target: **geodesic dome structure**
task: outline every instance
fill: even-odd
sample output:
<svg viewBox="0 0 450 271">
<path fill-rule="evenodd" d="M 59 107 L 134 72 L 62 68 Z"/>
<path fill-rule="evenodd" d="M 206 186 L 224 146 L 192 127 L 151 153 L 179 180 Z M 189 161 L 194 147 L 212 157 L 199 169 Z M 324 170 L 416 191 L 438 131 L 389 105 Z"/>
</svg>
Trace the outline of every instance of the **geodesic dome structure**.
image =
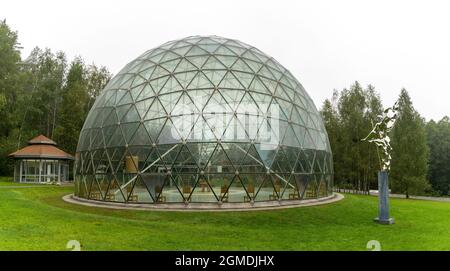
<svg viewBox="0 0 450 271">
<path fill-rule="evenodd" d="M 275 60 L 257 49 L 240 41 L 213 36 L 195 36 L 168 42 L 143 54 L 125 66 L 108 84 L 97 98 L 85 121 L 78 143 L 75 166 L 75 193 L 77 197 L 96 200 L 141 203 L 253 203 L 262 201 L 296 200 L 326 197 L 332 195 L 332 157 L 327 134 L 320 115 L 306 91 L 290 72 Z"/>
</svg>

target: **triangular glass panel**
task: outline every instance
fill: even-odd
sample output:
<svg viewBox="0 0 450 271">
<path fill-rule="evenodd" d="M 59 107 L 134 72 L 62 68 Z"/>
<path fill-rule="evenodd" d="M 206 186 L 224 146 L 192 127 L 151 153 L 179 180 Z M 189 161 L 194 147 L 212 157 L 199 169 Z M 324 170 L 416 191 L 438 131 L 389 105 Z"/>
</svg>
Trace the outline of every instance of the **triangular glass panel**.
<svg viewBox="0 0 450 271">
<path fill-rule="evenodd" d="M 226 55 L 228 56 L 216 55 L 215 56 L 219 62 L 220 61 L 225 67 L 230 67 L 235 63 L 238 58 L 239 57 L 234 56 Z M 232 51 L 231 54 L 234 54 Z"/>
<path fill-rule="evenodd" d="M 217 143 L 193 143 L 189 145 L 188 146 L 196 165 L 202 170 L 207 166 L 210 159 L 212 155 L 215 151 L 217 147 Z"/>
<path fill-rule="evenodd" d="M 115 90 L 109 90 L 104 93 L 105 94 L 99 94 L 103 97 L 104 101 L 103 106 L 107 107 L 108 106 L 114 106 L 115 104 L 116 95 L 117 91 Z M 101 105 L 100 103 L 99 106 Z"/>
<path fill-rule="evenodd" d="M 257 92 L 268 95 L 272 95 L 272 94 L 266 87 L 259 78 L 258 76 L 255 76 L 253 80 L 250 84 L 248 88 L 251 91 Z"/>
<path fill-rule="evenodd" d="M 140 146 L 150 146 L 152 143 L 152 141 L 145 128 L 144 124 L 140 124 L 133 136 L 131 140 L 129 141 L 129 145 Z"/>
<path fill-rule="evenodd" d="M 226 88 L 237 89 L 241 89 L 245 88 L 245 87 L 241 85 L 240 81 L 234 76 L 232 72 L 228 72 L 223 78 L 219 85 L 220 88 Z"/>
<path fill-rule="evenodd" d="M 142 90 L 139 95 L 136 99 L 136 101 L 138 101 L 146 99 L 150 97 L 156 96 L 155 95 L 155 93 L 151 85 L 147 83 L 142 86 Z"/>
<path fill-rule="evenodd" d="M 272 200 L 271 197 L 273 196 L 274 192 L 273 183 L 272 185 L 271 176 L 268 174 L 258 174 L 253 177 L 253 181 L 255 184 L 255 194 L 254 201 L 258 202 L 261 201 L 265 201 Z M 247 190 L 248 192 L 248 187 Z"/>
<path fill-rule="evenodd" d="M 191 82 L 198 72 L 196 71 L 191 71 L 187 72 L 184 72 L 176 74 L 175 75 L 179 83 L 182 87 L 183 89 L 187 89 L 188 86 Z"/>
<path fill-rule="evenodd" d="M 151 79 L 149 78 L 152 78 L 152 75 L 156 67 L 157 66 L 153 63 L 151 63 L 152 66 L 146 69 L 139 72 L 139 75 L 143 78 L 147 80 L 147 81 Z"/>
<path fill-rule="evenodd" d="M 174 144 L 181 143 L 182 137 L 178 131 L 177 127 L 172 123 L 171 119 L 167 119 L 167 120 L 162 128 L 160 133 L 156 141 L 159 144 Z"/>
<path fill-rule="evenodd" d="M 168 118 L 157 118 L 159 119 L 155 119 L 147 121 L 144 122 L 144 125 L 149 135 L 153 142 L 153 143 L 157 144 L 158 142 L 157 140 L 164 125 L 167 119 Z"/>
<path fill-rule="evenodd" d="M 114 174 L 113 177 L 110 182 L 110 184 L 106 193 L 105 197 L 105 201 L 112 201 L 121 202 L 125 202 L 125 197 L 122 190 L 121 190 L 119 181 L 118 181 L 116 176 Z"/>
<path fill-rule="evenodd" d="M 246 92 L 242 90 L 234 90 L 230 89 L 228 90 L 222 90 L 220 91 L 222 95 L 225 99 L 227 103 L 230 107 L 232 110 L 236 110 L 243 97 Z"/>
<path fill-rule="evenodd" d="M 277 84 L 277 82 L 269 79 L 267 79 L 263 77 L 258 76 L 258 77 L 262 82 L 271 95 L 273 94 L 274 95 L 276 90 Z"/>
<path fill-rule="evenodd" d="M 247 89 L 253 80 L 254 76 L 252 73 L 243 72 L 237 71 L 231 71 L 238 80 L 243 89 Z"/>
<path fill-rule="evenodd" d="M 143 101 L 136 102 L 135 106 L 139 115 L 141 119 L 144 119 L 148 110 L 153 102 L 154 99 L 152 98 L 148 98 L 150 99 L 141 100 Z"/>
<path fill-rule="evenodd" d="M 177 203 L 185 202 L 185 199 L 182 193 L 183 178 L 181 177 L 185 175 L 170 175 L 172 176 L 167 176 L 166 179 L 163 189 L 162 194 L 159 196 L 160 202 L 179 202 Z"/>
<path fill-rule="evenodd" d="M 283 73 L 279 70 L 276 68 L 275 68 L 268 66 L 268 69 L 272 75 L 275 80 L 281 80 L 281 79 L 283 75 Z M 287 82 L 287 86 L 290 86 L 289 82 Z M 270 62 L 269 60 L 269 64 L 270 66 Z"/>
<path fill-rule="evenodd" d="M 192 46 L 192 48 L 184 55 L 189 56 L 201 56 L 210 54 L 207 51 L 203 49 L 199 46 L 195 45 L 196 46 Z"/>
<path fill-rule="evenodd" d="M 235 54 L 239 56 L 240 55 L 244 53 L 247 49 L 239 46 L 235 46 L 229 45 L 227 44 L 228 49 L 229 49 L 235 53 Z"/>
<path fill-rule="evenodd" d="M 282 174 L 289 174 L 293 171 L 292 170 L 291 162 L 285 152 L 284 147 L 279 147 L 278 150 L 274 160 L 270 169 L 277 173 Z"/>
<path fill-rule="evenodd" d="M 178 59 L 180 56 L 176 54 L 171 51 L 167 51 L 163 57 L 161 58 L 160 63 L 165 62 L 167 62 L 173 60 Z"/>
<path fill-rule="evenodd" d="M 178 101 L 179 100 L 182 93 L 183 92 L 177 91 L 179 92 L 174 92 L 167 94 L 161 95 L 159 96 L 159 100 L 167 113 L 171 114 Z"/>
<path fill-rule="evenodd" d="M 209 175 L 200 175 L 198 180 L 196 183 L 195 187 L 193 187 L 193 191 L 191 193 L 189 198 L 191 202 L 217 202 L 220 200 L 217 196 L 214 191 L 220 189 L 217 187 L 212 187 L 210 183 L 209 184 L 209 180 L 211 180 Z"/>
<path fill-rule="evenodd" d="M 199 173 L 200 169 L 198 168 L 197 159 L 194 158 L 192 152 L 191 154 L 190 148 L 195 149 L 193 150 L 197 149 L 195 148 L 197 144 L 193 143 L 195 144 L 190 143 L 188 148 L 188 144 L 182 145 L 178 153 L 176 158 L 173 161 L 172 166 L 172 170 L 173 174 L 182 174 Z"/>
<path fill-rule="evenodd" d="M 236 166 L 236 168 L 239 172 L 243 173 L 247 173 L 266 174 L 267 170 L 260 158 L 258 153 L 254 145 L 252 144 L 239 144 L 245 151 L 246 149 L 246 153 L 241 155 L 243 157 L 242 158 Z"/>
<path fill-rule="evenodd" d="M 177 73 L 189 71 L 196 71 L 199 69 L 196 67 L 190 62 L 185 58 L 183 58 L 180 62 L 176 68 L 174 72 Z"/>
<path fill-rule="evenodd" d="M 283 185 L 282 183 L 281 199 L 286 200 L 298 200 L 300 199 L 300 195 L 299 190 L 297 186 L 297 184 L 295 180 L 295 176 L 293 174 L 284 177 L 286 181 Z"/>
<path fill-rule="evenodd" d="M 210 186 L 205 187 L 204 184 L 199 184 L 200 188 L 200 193 L 202 193 L 201 190 L 205 189 L 210 188 L 219 200 L 219 201 L 224 202 L 235 201 L 237 202 L 242 201 L 242 189 L 229 189 L 235 177 L 235 174 L 209 173 L 206 174 L 205 178 Z"/>
<path fill-rule="evenodd" d="M 123 146 L 126 144 L 124 140 L 120 126 L 116 126 L 116 128 L 107 145 L 108 147 Z"/>
<path fill-rule="evenodd" d="M 157 118 L 166 117 L 168 113 L 166 112 L 164 108 L 161 104 L 159 100 L 160 99 L 154 99 L 152 104 L 150 106 L 144 118 L 144 120 L 149 120 Z"/>
<path fill-rule="evenodd" d="M 259 155 L 260 159 L 264 164 L 265 168 L 270 168 L 272 165 L 277 152 L 278 146 L 279 145 L 261 144 L 257 143 L 259 144 L 255 144 L 255 147 Z"/>
<path fill-rule="evenodd" d="M 128 202 L 132 202 L 153 203 L 154 201 L 150 194 L 150 192 L 146 185 L 142 180 L 141 176 L 138 175 L 133 182 L 132 182 L 128 184 L 124 187 L 124 191 L 126 191 L 127 201 Z"/>
<path fill-rule="evenodd" d="M 296 106 L 294 106 L 292 110 L 291 119 L 292 123 L 295 124 L 303 126 L 306 126 L 305 121 L 304 123 L 303 116 L 299 112 L 300 108 Z"/>
<path fill-rule="evenodd" d="M 186 59 L 194 65 L 198 69 L 200 69 L 206 61 L 208 59 L 209 55 L 203 55 L 201 56 L 186 56 Z"/>
<path fill-rule="evenodd" d="M 130 143 L 131 139 L 136 131 L 139 125 L 139 122 L 132 122 L 130 123 L 123 123 L 121 124 L 121 128 L 123 131 L 125 137 L 125 141 L 128 145 Z"/>
<path fill-rule="evenodd" d="M 130 91 L 131 96 L 134 101 L 138 101 L 138 99 L 142 91 L 147 85 L 147 83 L 142 83 L 144 84 L 141 84 L 132 88 Z"/>
<path fill-rule="evenodd" d="M 253 201 L 256 195 L 257 190 L 260 184 L 257 180 L 261 180 L 256 175 L 248 174 L 243 174 L 239 173 L 233 183 L 233 186 L 229 189 L 228 193 L 231 199 L 231 202 L 237 201 L 244 202 L 248 202 Z M 240 198 L 237 198 L 239 194 Z"/>
<path fill-rule="evenodd" d="M 199 72 L 192 80 L 188 86 L 189 89 L 196 88 L 214 88 L 214 86 L 212 82 L 202 73 L 204 72 Z"/>
<path fill-rule="evenodd" d="M 301 144 L 297 137 L 296 131 L 293 130 L 294 125 L 288 123 L 286 127 L 286 128 L 283 140 L 282 141 L 282 145 L 294 147 L 301 147 Z"/>
<path fill-rule="evenodd" d="M 304 137 L 304 139 L 302 147 L 306 149 L 316 149 L 316 147 L 314 143 L 314 140 L 312 139 L 310 134 L 308 130 L 306 130 Z"/>
<path fill-rule="evenodd" d="M 131 106 L 127 113 L 122 117 L 121 122 L 121 123 L 132 122 L 139 122 L 140 120 L 141 119 L 139 114 L 134 105 L 131 105 Z"/>
<path fill-rule="evenodd" d="M 131 84 L 130 89 L 137 87 L 135 86 L 139 86 L 141 85 L 147 81 L 146 78 L 141 77 L 138 73 L 137 75 L 134 76 L 132 86 Z M 136 98 L 137 96 L 138 95 L 134 95 L 133 98 Z"/>
<path fill-rule="evenodd" d="M 104 148 L 105 146 L 105 145 L 102 133 L 102 129 L 97 129 L 95 133 L 97 134 L 97 135 L 91 145 L 91 148 L 96 149 Z"/>
<path fill-rule="evenodd" d="M 225 46 L 226 45 L 222 45 L 215 50 L 214 54 L 219 55 L 231 56 L 235 56 L 236 54 Z"/>
<path fill-rule="evenodd" d="M 203 74 L 207 77 L 212 84 L 216 86 L 221 82 L 224 76 L 227 72 L 226 70 L 203 70 Z"/>
<path fill-rule="evenodd" d="M 154 78 L 151 82 L 150 80 L 150 84 L 152 88 L 155 93 L 155 94 L 159 94 L 160 91 L 164 86 L 170 77 L 171 76 L 164 76 L 166 77 L 162 77 L 155 79 Z"/>
<path fill-rule="evenodd" d="M 133 100 L 129 92 L 130 91 L 126 91 L 122 97 L 116 104 L 118 106 L 131 103 L 133 102 Z"/>
<path fill-rule="evenodd" d="M 124 74 L 123 77 L 123 79 L 119 87 L 119 88 L 127 90 L 131 87 L 135 75 L 133 74 Z"/>
<path fill-rule="evenodd" d="M 186 45 L 188 46 L 176 47 L 178 48 L 173 48 L 171 51 L 181 56 L 185 56 L 186 52 L 191 49 L 191 45 Z"/>
<path fill-rule="evenodd" d="M 212 55 L 208 58 L 208 59 L 204 64 L 202 67 L 203 70 L 208 69 L 214 70 L 219 69 L 221 69 L 225 70 L 226 68 L 225 66 Z"/>
<path fill-rule="evenodd" d="M 151 56 L 146 57 L 146 59 L 147 59 L 155 63 L 159 63 L 161 59 L 165 54 L 165 52 L 164 50 L 160 50 L 156 49 L 156 50 L 152 52 Z"/>
<path fill-rule="evenodd" d="M 176 59 L 168 61 L 158 64 L 170 73 L 174 72 L 175 69 L 179 63 L 180 63 L 181 59 Z"/>
<path fill-rule="evenodd" d="M 104 140 L 105 147 L 107 147 L 109 142 L 111 139 L 116 130 L 119 129 L 116 123 L 115 125 L 113 125 L 102 128 L 102 132 Z"/>
<path fill-rule="evenodd" d="M 303 199 L 312 199 L 317 198 L 318 187 L 318 183 L 316 179 L 316 175 L 315 174 L 311 174 L 310 176 L 309 174 L 308 184 L 305 190 L 305 192 L 303 196 Z"/>
<path fill-rule="evenodd" d="M 198 46 L 209 53 L 213 53 L 220 45 L 221 44 L 216 44 L 211 41 L 208 43 L 202 44 L 198 44 Z"/>
<path fill-rule="evenodd" d="M 253 50 L 249 50 L 245 52 L 241 55 L 241 56 L 252 61 L 257 63 L 261 63 L 261 60 L 251 51 Z M 257 72 L 257 70 L 253 70 L 256 72 Z M 250 62 L 249 65 L 251 66 Z"/>
<path fill-rule="evenodd" d="M 275 77 L 269 70 L 265 64 L 264 66 L 262 66 L 258 73 L 258 75 L 261 75 L 268 79 L 276 81 L 278 81 Z"/>
</svg>

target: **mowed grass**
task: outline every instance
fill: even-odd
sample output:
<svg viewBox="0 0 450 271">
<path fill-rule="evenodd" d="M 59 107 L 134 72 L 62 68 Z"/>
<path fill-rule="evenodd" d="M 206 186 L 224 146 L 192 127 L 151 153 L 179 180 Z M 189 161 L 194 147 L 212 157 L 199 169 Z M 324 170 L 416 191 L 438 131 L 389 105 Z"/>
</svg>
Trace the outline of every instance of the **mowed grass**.
<svg viewBox="0 0 450 271">
<path fill-rule="evenodd" d="M 82 206 L 65 203 L 61 197 L 72 192 L 72 187 L 43 186 L 31 188 L 0 188 L 0 250 L 66 250 L 66 245 L 69 240 L 78 240 L 82 245 L 82 250 L 366 250 L 366 245 L 369 240 L 379 240 L 382 250 L 450 250 L 450 203 L 397 199 L 391 199 L 392 216 L 396 218 L 396 224 L 388 226 L 376 224 L 371 220 L 377 215 L 377 197 L 354 195 L 345 195 L 345 199 L 339 202 L 327 205 L 268 211 L 236 212 L 173 212 L 114 210 Z"/>
</svg>

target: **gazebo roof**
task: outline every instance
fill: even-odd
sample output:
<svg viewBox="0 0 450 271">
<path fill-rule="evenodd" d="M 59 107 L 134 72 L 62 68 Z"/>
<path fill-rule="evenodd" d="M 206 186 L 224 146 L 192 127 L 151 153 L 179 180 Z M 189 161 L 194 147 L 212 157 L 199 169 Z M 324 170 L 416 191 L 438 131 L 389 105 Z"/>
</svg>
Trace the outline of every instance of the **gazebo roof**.
<svg viewBox="0 0 450 271">
<path fill-rule="evenodd" d="M 40 135 L 34 138 L 29 141 L 28 140 L 29 145 L 36 144 L 56 145 L 58 145 L 54 141 L 48 138 L 43 135 Z"/>
<path fill-rule="evenodd" d="M 74 158 L 73 156 L 61 150 L 56 147 L 57 143 L 43 135 L 39 135 L 28 142 L 29 145 L 10 154 L 8 156 L 18 159 L 25 158 L 48 159 L 73 160 Z"/>
</svg>

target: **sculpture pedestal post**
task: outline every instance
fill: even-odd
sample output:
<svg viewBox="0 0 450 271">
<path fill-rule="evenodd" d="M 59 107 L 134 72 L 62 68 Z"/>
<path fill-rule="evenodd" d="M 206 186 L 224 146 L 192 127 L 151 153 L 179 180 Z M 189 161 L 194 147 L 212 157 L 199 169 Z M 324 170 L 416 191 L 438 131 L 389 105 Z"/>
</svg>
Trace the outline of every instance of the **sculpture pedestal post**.
<svg viewBox="0 0 450 271">
<path fill-rule="evenodd" d="M 379 214 L 377 218 L 373 220 L 381 224 L 394 224 L 394 219 L 389 217 L 389 194 L 388 179 L 388 175 L 387 171 L 378 171 L 378 189 L 379 207 L 379 211 L 378 209 Z"/>
</svg>

